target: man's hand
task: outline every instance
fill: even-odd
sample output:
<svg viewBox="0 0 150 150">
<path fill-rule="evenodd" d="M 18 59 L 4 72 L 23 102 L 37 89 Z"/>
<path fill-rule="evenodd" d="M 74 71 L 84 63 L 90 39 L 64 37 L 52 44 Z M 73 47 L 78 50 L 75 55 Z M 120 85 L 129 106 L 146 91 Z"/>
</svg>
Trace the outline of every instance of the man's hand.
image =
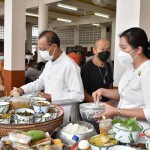
<svg viewBox="0 0 150 150">
<path fill-rule="evenodd" d="M 44 98 L 49 101 L 51 101 L 51 95 L 43 92 L 38 92 L 38 95 L 43 98 Z"/>
<path fill-rule="evenodd" d="M 14 97 L 21 96 L 24 92 L 22 88 L 19 88 L 13 87 L 13 89 L 10 93 L 10 97 Z"/>
</svg>

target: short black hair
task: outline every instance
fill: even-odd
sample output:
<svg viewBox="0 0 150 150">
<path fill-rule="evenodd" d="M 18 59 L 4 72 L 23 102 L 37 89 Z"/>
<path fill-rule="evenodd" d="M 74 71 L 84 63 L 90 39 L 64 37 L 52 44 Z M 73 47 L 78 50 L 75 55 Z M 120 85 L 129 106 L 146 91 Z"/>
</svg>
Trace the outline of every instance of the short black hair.
<svg viewBox="0 0 150 150">
<path fill-rule="evenodd" d="M 138 48 L 136 47 L 141 46 L 143 49 L 143 54 L 148 58 L 150 58 L 150 51 L 149 49 L 150 45 L 148 41 L 148 38 L 144 30 L 140 28 L 136 27 L 134 27 L 129 29 L 128 29 L 124 31 L 124 32 L 120 34 L 120 37 L 125 37 L 126 41 L 127 39 L 128 44 L 130 44 L 133 49 Z"/>
<path fill-rule="evenodd" d="M 49 45 L 54 44 L 56 44 L 59 48 L 60 46 L 60 40 L 58 36 L 55 32 L 48 30 L 46 30 L 42 32 L 39 34 L 39 39 L 43 37 L 46 37 L 47 41 L 47 42 Z"/>
</svg>

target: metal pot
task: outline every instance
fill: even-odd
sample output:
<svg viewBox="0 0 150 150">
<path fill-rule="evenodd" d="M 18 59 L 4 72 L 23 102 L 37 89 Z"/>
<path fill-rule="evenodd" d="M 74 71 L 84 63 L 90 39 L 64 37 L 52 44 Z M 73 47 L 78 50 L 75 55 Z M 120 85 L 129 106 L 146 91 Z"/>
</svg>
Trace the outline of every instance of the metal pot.
<svg viewBox="0 0 150 150">
<path fill-rule="evenodd" d="M 58 131 L 56 137 L 61 139 L 64 143 L 70 146 L 72 146 L 77 142 L 81 140 L 87 139 L 97 134 L 96 133 L 96 132 L 92 124 L 89 123 L 84 121 L 76 121 L 72 122 L 69 122 L 61 126 Z M 90 128 L 90 131 L 82 134 L 73 134 L 67 133 L 62 130 L 62 128 L 68 125 L 70 123 L 77 124 L 87 127 L 89 130 Z"/>
</svg>

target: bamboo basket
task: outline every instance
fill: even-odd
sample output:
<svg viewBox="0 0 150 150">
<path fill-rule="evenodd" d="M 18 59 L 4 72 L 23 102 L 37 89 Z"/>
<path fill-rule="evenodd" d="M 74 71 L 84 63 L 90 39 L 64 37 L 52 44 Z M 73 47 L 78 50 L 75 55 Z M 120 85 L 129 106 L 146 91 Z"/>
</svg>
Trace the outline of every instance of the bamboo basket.
<svg viewBox="0 0 150 150">
<path fill-rule="evenodd" d="M 54 130 L 58 127 L 63 123 L 64 110 L 60 107 L 57 105 L 53 105 L 60 110 L 59 111 L 58 117 L 52 120 L 47 121 L 38 123 L 26 124 L 0 124 L 0 137 L 7 136 L 9 132 L 13 131 L 14 130 L 20 130 L 24 131 L 35 130 L 41 130 L 45 132 L 50 132 Z"/>
</svg>

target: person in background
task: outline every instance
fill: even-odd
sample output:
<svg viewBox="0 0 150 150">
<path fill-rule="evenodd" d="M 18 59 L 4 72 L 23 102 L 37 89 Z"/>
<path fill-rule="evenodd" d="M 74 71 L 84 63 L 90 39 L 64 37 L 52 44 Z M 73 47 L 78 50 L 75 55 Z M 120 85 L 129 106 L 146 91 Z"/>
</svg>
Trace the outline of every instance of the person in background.
<svg viewBox="0 0 150 150">
<path fill-rule="evenodd" d="M 52 31 L 47 30 L 42 32 L 39 36 L 38 49 L 39 47 L 40 54 L 42 58 L 48 61 L 46 64 L 44 69 L 42 73 L 39 78 L 35 81 L 25 85 L 17 89 L 20 95 L 25 94 L 27 94 L 35 92 L 39 92 L 39 95 L 52 103 L 60 105 L 64 110 L 64 123 L 68 122 L 69 120 L 73 121 L 79 119 L 79 102 L 83 102 L 84 96 L 83 86 L 80 74 L 80 67 L 65 54 L 60 48 L 60 40 L 56 33 Z M 12 96 L 14 91 L 12 90 L 10 94 L 10 96 Z M 44 90 L 44 93 L 39 91 Z"/>
<path fill-rule="evenodd" d="M 79 66 L 80 64 L 80 56 L 77 52 L 77 50 L 76 52 L 75 50 L 71 52 L 67 55 L 74 60 Z"/>
<path fill-rule="evenodd" d="M 117 108 L 107 104 L 103 104 L 105 107 L 105 112 L 94 117 L 99 118 L 99 122 L 100 121 L 103 115 L 107 118 L 112 118 L 117 116 L 121 118 L 127 117 L 128 118 L 136 117 L 139 121 L 139 123 L 143 126 L 143 130 L 147 128 L 150 128 L 150 44 L 148 43 L 148 39 L 146 34 L 144 30 L 140 28 L 136 27 L 135 27 L 128 29 L 120 34 L 120 40 L 119 47 L 120 45 L 120 50 L 118 54 L 118 59 L 121 64 L 122 65 L 126 67 L 126 69 L 120 80 L 118 87 L 118 89 L 109 89 L 101 88 L 95 91 L 92 95 L 95 102 L 99 101 L 101 98 L 101 96 L 103 96 L 119 101 L 118 107 Z"/>
<path fill-rule="evenodd" d="M 33 56 L 33 60 L 36 62 L 37 62 L 37 58 L 38 56 L 37 51 L 35 51 Z"/>
<path fill-rule="evenodd" d="M 41 62 L 43 61 L 40 62 L 37 64 L 37 68 L 36 68 L 38 71 L 42 72 L 45 66 L 45 62 Z"/>
<path fill-rule="evenodd" d="M 34 68 L 35 62 L 34 60 L 30 60 L 28 65 L 27 61 L 28 62 L 26 58 L 25 60 L 26 65 L 25 69 L 26 67 L 25 72 L 25 84 L 29 83 L 30 82 L 34 81 L 39 77 L 40 73 L 37 69 Z"/>
<path fill-rule="evenodd" d="M 110 54 L 110 43 L 108 40 L 104 39 L 98 39 L 95 43 L 95 44 L 93 48 L 94 57 L 83 65 L 81 68 L 81 75 L 84 87 L 84 89 L 85 97 L 84 102 L 94 102 L 94 100 L 92 96 L 92 93 L 96 90 L 100 88 L 105 88 L 107 89 L 112 88 L 113 78 L 112 72 L 111 71 L 110 64 L 107 62 L 106 62 Z M 106 101 L 110 100 L 103 96 L 102 101 Z"/>
<path fill-rule="evenodd" d="M 81 75 L 84 87 L 84 91 L 85 97 L 84 102 L 94 102 L 94 100 L 91 93 L 100 88 L 108 88 L 106 89 L 112 88 L 113 78 L 112 72 L 111 71 L 110 64 L 107 62 L 106 62 L 110 54 L 110 43 L 108 40 L 104 39 L 97 39 L 93 48 L 94 57 L 83 65 L 81 68 Z M 94 121 L 87 121 L 90 122 L 94 126 L 97 132 L 98 134 L 99 132 L 99 128 L 98 123 L 97 123 Z M 106 101 L 110 100 L 103 96 L 102 101 Z"/>
<path fill-rule="evenodd" d="M 93 59 L 94 55 L 93 52 L 89 51 L 87 53 L 86 62 L 92 59 Z"/>
<path fill-rule="evenodd" d="M 30 60 L 33 60 L 33 54 L 29 51 L 31 50 L 27 50 L 25 56 L 26 59 L 28 59 L 28 64 Z"/>
</svg>

